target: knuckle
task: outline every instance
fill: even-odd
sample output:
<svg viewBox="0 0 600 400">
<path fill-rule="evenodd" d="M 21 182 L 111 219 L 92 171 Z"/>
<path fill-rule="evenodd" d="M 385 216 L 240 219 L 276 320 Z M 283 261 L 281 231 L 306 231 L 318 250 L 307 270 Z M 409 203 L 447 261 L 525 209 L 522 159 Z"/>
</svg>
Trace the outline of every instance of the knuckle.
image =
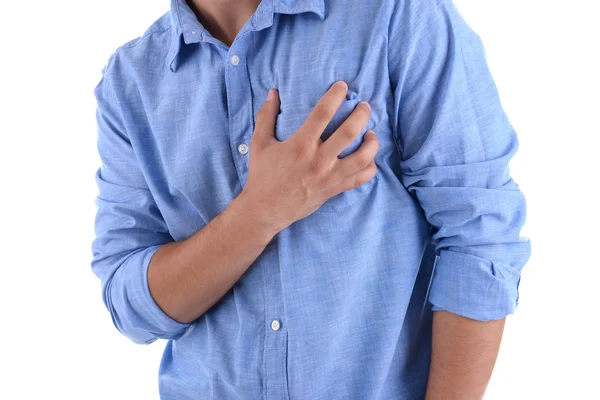
<svg viewBox="0 0 600 400">
<path fill-rule="evenodd" d="M 358 106 L 358 110 L 365 115 L 370 115 L 371 110 L 369 106 L 365 103 L 364 102 L 360 102 Z"/>
<path fill-rule="evenodd" d="M 366 172 L 365 173 L 367 177 L 367 181 L 371 180 L 376 174 L 377 172 L 377 167 L 375 163 L 373 162 L 369 164 L 370 165 L 366 168 Z"/>
<path fill-rule="evenodd" d="M 366 168 L 360 173 L 355 176 L 355 187 L 357 187 L 361 186 L 369 181 L 375 176 L 376 172 L 376 167 L 375 163 L 370 163 L 368 167 Z"/>
<path fill-rule="evenodd" d="M 318 175 L 319 172 L 321 168 L 321 163 L 319 158 L 318 156 L 313 158 L 312 158 L 309 164 L 309 173 L 312 175 Z"/>
<path fill-rule="evenodd" d="M 293 155 L 295 158 L 299 158 L 304 157 L 307 152 L 307 146 L 305 142 L 303 141 L 295 141 L 293 142 L 292 143 L 292 151 Z"/>
<path fill-rule="evenodd" d="M 354 188 L 355 188 L 359 187 L 363 185 L 368 181 L 367 177 L 361 174 L 356 179 L 355 177 Z"/>
<path fill-rule="evenodd" d="M 355 158 L 354 162 L 356 169 L 361 170 L 368 166 L 371 160 L 366 156 L 363 154 L 357 154 L 356 158 Z"/>
<path fill-rule="evenodd" d="M 344 139 L 349 140 L 353 140 L 355 137 L 356 136 L 354 131 L 352 129 L 346 128 L 341 128 L 341 133 Z"/>
<path fill-rule="evenodd" d="M 314 111 L 316 118 L 321 119 L 329 119 L 329 117 L 332 113 L 331 111 L 331 107 L 325 104 L 317 104 L 314 109 Z"/>
<path fill-rule="evenodd" d="M 259 120 L 261 120 L 265 118 L 267 114 L 266 106 L 264 106 L 258 110 L 256 115 L 256 119 Z"/>
<path fill-rule="evenodd" d="M 315 176 L 317 176 L 329 178 L 328 174 L 324 172 L 329 170 L 328 169 L 327 161 L 320 152 L 316 152 L 314 156 L 311 160 L 309 168 L 310 172 Z"/>
</svg>

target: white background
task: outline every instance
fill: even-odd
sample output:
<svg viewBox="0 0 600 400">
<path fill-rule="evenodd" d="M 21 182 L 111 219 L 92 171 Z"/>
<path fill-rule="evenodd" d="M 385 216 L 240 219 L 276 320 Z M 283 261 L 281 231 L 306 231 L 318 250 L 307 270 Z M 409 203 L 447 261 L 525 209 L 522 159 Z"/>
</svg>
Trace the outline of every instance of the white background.
<svg viewBox="0 0 600 400">
<path fill-rule="evenodd" d="M 138 36 L 168 8 L 168 0 L 34 1 L 3 1 L 0 6 L 0 204 L 0 305 L 1 309 L 0 394 L 1 399 L 157 399 L 157 372 L 164 342 L 143 346 L 133 344 L 116 331 L 102 302 L 99 282 L 90 269 L 96 189 L 93 176 L 97 167 L 94 87 L 110 54 L 121 44 Z M 501 352 L 486 399 L 600 399 L 598 383 L 600 331 L 598 327 L 599 260 L 597 238 L 599 231 L 598 160 L 600 100 L 600 27 L 592 0 L 551 1 L 529 0 L 456 0 L 464 16 L 485 42 L 489 63 L 500 90 L 503 104 L 520 136 L 521 147 L 512 164 L 513 175 L 528 199 L 528 221 L 523 234 L 532 238 L 533 256 L 523 272 L 519 310 L 509 318 Z"/>
</svg>

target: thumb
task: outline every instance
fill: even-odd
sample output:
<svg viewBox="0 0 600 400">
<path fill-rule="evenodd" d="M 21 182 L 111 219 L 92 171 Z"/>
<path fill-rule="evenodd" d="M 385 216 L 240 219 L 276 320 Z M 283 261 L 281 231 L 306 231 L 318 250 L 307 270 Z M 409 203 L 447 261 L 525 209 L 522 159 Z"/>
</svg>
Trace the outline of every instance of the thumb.
<svg viewBox="0 0 600 400">
<path fill-rule="evenodd" d="M 268 93 L 267 99 L 257 113 L 254 134 L 253 134 L 251 146 L 260 150 L 261 150 L 277 142 L 274 134 L 276 118 L 279 112 L 280 102 L 278 92 L 276 89 L 270 89 Z"/>
</svg>

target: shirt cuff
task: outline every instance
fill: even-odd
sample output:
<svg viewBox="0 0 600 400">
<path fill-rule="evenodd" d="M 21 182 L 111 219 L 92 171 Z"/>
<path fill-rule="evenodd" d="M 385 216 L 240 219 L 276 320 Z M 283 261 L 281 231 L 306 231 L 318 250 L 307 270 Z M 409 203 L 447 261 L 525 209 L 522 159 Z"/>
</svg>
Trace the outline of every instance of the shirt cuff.
<svg viewBox="0 0 600 400">
<path fill-rule="evenodd" d="M 501 319 L 514 312 L 518 303 L 518 287 L 520 279 L 520 271 L 506 264 L 492 262 L 473 255 L 443 249 L 435 266 L 433 279 L 429 297 L 429 301 L 432 305 L 432 311 L 444 310 L 471 319 L 484 321 Z"/>
<path fill-rule="evenodd" d="M 131 275 L 128 277 L 123 277 L 126 282 L 131 285 L 128 289 L 123 291 L 126 307 L 131 314 L 130 319 L 135 331 L 140 332 L 147 332 L 142 342 L 149 344 L 157 340 L 157 338 L 177 340 L 192 324 L 191 323 L 183 324 L 171 318 L 161 310 L 151 295 L 148 282 L 148 268 L 152 257 L 161 246 L 153 246 L 133 254 L 127 261 L 127 265 L 122 266 L 121 270 L 128 271 Z"/>
</svg>

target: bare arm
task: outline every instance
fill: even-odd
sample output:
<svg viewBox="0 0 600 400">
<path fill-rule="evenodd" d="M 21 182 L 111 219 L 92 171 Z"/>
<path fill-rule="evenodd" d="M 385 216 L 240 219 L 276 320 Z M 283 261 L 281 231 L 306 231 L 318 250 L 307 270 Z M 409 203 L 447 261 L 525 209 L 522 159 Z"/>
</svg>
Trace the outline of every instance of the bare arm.
<svg viewBox="0 0 600 400">
<path fill-rule="evenodd" d="M 165 245 L 158 249 L 150 262 L 148 278 L 151 295 L 162 310 L 169 316 L 179 322 L 188 323 L 202 315 L 228 291 L 262 252 L 274 235 L 295 221 L 310 215 L 330 197 L 363 184 L 375 175 L 376 169 L 373 159 L 378 149 L 378 143 L 374 134 L 368 135 L 360 150 L 340 161 L 336 156 L 354 140 L 369 120 L 370 107 L 361 105 L 325 143 L 319 137 L 344 99 L 348 88 L 344 85 L 334 85 L 317 105 L 303 126 L 289 139 L 284 142 L 277 141 L 274 136 L 275 119 L 279 109 L 279 100 L 276 92 L 271 100 L 267 101 L 257 116 L 256 129 L 251 142 L 249 176 L 243 192 L 218 216 L 199 232 L 185 241 Z"/>
<path fill-rule="evenodd" d="M 227 207 L 225 211 L 210 222 L 207 226 L 185 241 L 166 244 L 157 250 L 150 263 L 148 271 L 148 280 L 151 294 L 161 309 L 175 320 L 184 323 L 191 322 L 210 308 L 227 292 L 261 253 L 274 235 L 253 211 L 253 206 L 240 195 Z"/>
<path fill-rule="evenodd" d="M 505 319 L 490 321 L 477 321 L 444 311 L 435 311 L 433 322 L 433 344 L 430 373 L 427 390 L 426 400 L 477 400 L 482 399 L 486 389 L 496 361 L 503 332 Z"/>
</svg>

